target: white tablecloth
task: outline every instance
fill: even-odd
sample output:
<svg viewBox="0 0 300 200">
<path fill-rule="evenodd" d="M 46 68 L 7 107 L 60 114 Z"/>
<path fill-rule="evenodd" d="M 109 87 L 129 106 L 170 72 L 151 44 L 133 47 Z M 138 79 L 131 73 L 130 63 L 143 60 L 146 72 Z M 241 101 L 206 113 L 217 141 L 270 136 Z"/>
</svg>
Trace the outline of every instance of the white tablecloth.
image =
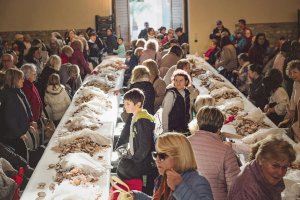
<svg viewBox="0 0 300 200">
<path fill-rule="evenodd" d="M 21 199 L 24 200 L 33 200 L 38 197 L 37 192 L 46 192 L 46 199 L 59 199 L 57 198 L 53 198 L 54 191 L 49 190 L 49 185 L 54 182 L 56 172 L 54 169 L 48 170 L 49 164 L 57 163 L 59 161 L 58 154 L 51 150 L 52 147 L 57 145 L 57 136 L 63 128 L 63 126 L 70 117 L 70 116 L 76 107 L 73 100 L 72 102 L 62 119 L 51 139 L 42 157 L 34 171 L 28 183 L 26 188 L 23 193 Z M 75 193 L 81 191 L 86 194 L 82 199 L 100 199 L 107 200 L 109 196 L 109 190 L 110 170 L 107 170 L 107 172 L 99 178 L 99 180 L 96 185 L 92 186 L 74 186 L 67 182 L 67 181 L 60 184 L 59 189 L 63 193 L 70 194 L 74 193 L 74 197 L 62 198 L 65 199 L 79 199 L 79 196 Z M 103 125 L 97 130 L 101 134 L 113 140 L 113 136 L 114 130 L 116 123 L 118 114 L 119 102 L 119 97 L 111 93 L 108 98 L 112 103 L 112 108 L 104 113 L 101 118 Z M 103 162 L 111 164 L 112 143 L 111 147 L 100 153 L 103 157 Z M 123 84 L 124 70 L 117 72 L 120 74 L 116 82 L 116 88 L 120 88 Z M 46 183 L 45 189 L 37 189 L 38 183 L 42 182 Z M 58 186 L 56 182 L 56 189 Z M 72 98 L 75 99 L 76 95 Z"/>
</svg>

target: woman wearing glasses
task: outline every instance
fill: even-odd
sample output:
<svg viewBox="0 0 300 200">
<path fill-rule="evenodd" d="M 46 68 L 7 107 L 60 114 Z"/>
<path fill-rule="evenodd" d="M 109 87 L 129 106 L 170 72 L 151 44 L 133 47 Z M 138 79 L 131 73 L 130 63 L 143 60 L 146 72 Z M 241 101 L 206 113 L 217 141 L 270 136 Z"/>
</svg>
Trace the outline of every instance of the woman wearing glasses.
<svg viewBox="0 0 300 200">
<path fill-rule="evenodd" d="M 287 171 L 287 169 L 290 165 L 295 159 L 295 152 L 292 146 L 287 142 L 283 140 L 278 139 L 274 137 L 268 137 L 261 141 L 254 146 L 250 159 L 254 159 L 248 163 L 240 174 L 238 175 L 229 192 L 228 199 L 231 200 L 239 200 L 243 199 L 252 200 L 266 200 L 270 199 L 274 200 L 281 199 L 281 193 L 285 187 L 283 179 Z"/>
<path fill-rule="evenodd" d="M 204 177 L 199 175 L 197 171 L 197 167 L 193 151 L 189 142 L 184 135 L 177 133 L 165 133 L 158 137 L 156 145 L 156 152 L 151 153 L 154 159 L 155 159 L 159 174 L 159 176 L 156 180 L 156 184 L 154 188 L 154 195 L 151 197 L 141 192 L 134 191 L 135 200 L 146 200 L 150 199 L 159 200 L 163 199 L 166 200 L 200 200 L 204 199 L 206 200 L 213 199 L 213 197 L 209 183 Z"/>
</svg>

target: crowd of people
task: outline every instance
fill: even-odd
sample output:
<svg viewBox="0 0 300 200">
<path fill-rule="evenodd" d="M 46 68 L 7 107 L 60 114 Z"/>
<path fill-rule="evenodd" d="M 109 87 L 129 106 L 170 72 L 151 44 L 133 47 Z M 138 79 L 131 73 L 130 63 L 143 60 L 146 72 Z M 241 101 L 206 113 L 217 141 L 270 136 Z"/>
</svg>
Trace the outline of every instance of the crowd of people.
<svg viewBox="0 0 300 200">
<path fill-rule="evenodd" d="M 199 73 L 186 57 L 189 52 L 188 36 L 182 28 L 168 29 L 162 27 L 155 31 L 146 21 L 145 28 L 141 32 L 138 39 L 131 42 L 129 47 L 125 46 L 123 38 L 115 36 L 112 30 L 108 28 L 106 38 L 100 38 L 91 27 L 80 33 L 70 30 L 63 36 L 57 32 L 52 32 L 49 45 L 37 38 L 31 39 L 29 35 L 16 34 L 14 41 L 1 41 L 0 46 L 1 65 L 0 72 L 0 129 L 4 130 L 0 136 L 0 156 L 13 163 L 16 170 L 23 166 L 29 171 L 37 164 L 31 161 L 35 155 L 30 156 L 30 144 L 46 145 L 47 141 L 40 138 L 45 126 L 44 119 L 49 118 L 57 126 L 86 75 L 91 74 L 94 67 L 101 63 L 103 54 L 116 55 L 125 59 L 126 68 L 124 76 L 124 87 L 114 93 L 124 93 L 124 111 L 121 116 L 125 124 L 120 137 L 115 146 L 115 150 L 129 144 L 128 154 L 120 159 L 117 169 L 118 176 L 132 188 L 135 199 L 255 199 L 280 199 L 280 195 L 284 188 L 283 177 L 291 163 L 295 160 L 295 152 L 289 143 L 271 136 L 261 141 L 253 149 L 250 162 L 240 172 L 239 163 L 230 143 L 224 141 L 220 130 L 226 119 L 220 110 L 212 106 L 198 107 L 196 100 L 199 92 L 194 85 L 192 77 Z M 208 37 L 211 41 L 211 47 L 203 54 L 203 58 L 239 89 L 254 105 L 262 109 L 273 122 L 280 127 L 288 127 L 290 131 L 289 135 L 295 142 L 300 142 L 300 126 L 299 122 L 300 108 L 300 41 L 292 41 L 281 36 L 277 45 L 272 49 L 264 33 L 253 34 L 252 30 L 247 27 L 246 20 L 240 19 L 238 28 L 232 35 L 219 19 L 216 27 Z M 162 107 L 162 134 L 155 138 L 154 134 L 155 122 L 153 115 Z M 196 116 L 199 130 L 191 135 L 187 125 Z M 23 162 L 15 162 L 16 158 Z"/>
</svg>

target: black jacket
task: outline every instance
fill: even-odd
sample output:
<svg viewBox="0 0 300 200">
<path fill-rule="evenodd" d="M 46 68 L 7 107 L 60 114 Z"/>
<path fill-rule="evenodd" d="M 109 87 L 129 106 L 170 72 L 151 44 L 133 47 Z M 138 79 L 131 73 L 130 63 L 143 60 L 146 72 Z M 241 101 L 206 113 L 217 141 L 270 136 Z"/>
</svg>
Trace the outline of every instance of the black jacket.
<svg viewBox="0 0 300 200">
<path fill-rule="evenodd" d="M 108 54 L 112 54 L 114 49 L 117 49 L 118 48 L 117 37 L 114 35 L 109 35 L 111 36 L 107 36 L 106 43 L 106 50 Z"/>
<path fill-rule="evenodd" d="M 29 130 L 30 120 L 32 117 L 31 109 L 29 104 L 24 93 L 23 93 L 21 89 L 13 88 L 5 88 L 0 93 L 0 128 L 1 132 L 0 137 L 2 139 L 15 139 L 19 138 Z"/>
<path fill-rule="evenodd" d="M 148 30 L 147 29 L 143 29 L 143 31 L 142 29 L 138 36 L 138 38 L 143 38 L 147 40 L 148 38 Z"/>
<path fill-rule="evenodd" d="M 117 172 L 120 177 L 125 179 L 138 178 L 151 172 L 152 169 L 155 168 L 154 162 L 150 153 L 155 150 L 154 133 L 155 124 L 154 121 L 154 117 L 145 110 L 141 110 L 133 119 L 131 125 L 131 132 L 130 134 L 133 138 L 133 144 L 134 154 L 132 155 L 126 156 L 121 159 L 118 166 Z"/>
<path fill-rule="evenodd" d="M 185 97 L 184 97 L 180 94 L 176 88 L 171 88 L 166 91 L 170 91 L 174 93 L 175 99 L 174 105 L 171 110 L 169 114 L 168 129 L 168 131 L 174 131 L 183 133 L 188 132 L 188 125 L 190 118 L 190 94 L 188 90 L 187 89 L 183 90 L 185 91 Z"/>
<path fill-rule="evenodd" d="M 256 106 L 263 110 L 266 104 L 268 104 L 268 96 L 265 90 L 265 88 L 263 84 L 263 78 L 264 77 L 260 76 L 250 84 L 249 95 L 248 97 L 251 102 Z"/>
<path fill-rule="evenodd" d="M 178 41 L 181 46 L 183 43 L 188 43 L 188 34 L 187 33 L 183 33 L 182 35 L 178 37 Z"/>
<path fill-rule="evenodd" d="M 151 114 L 154 115 L 154 108 L 155 92 L 152 83 L 151 83 L 147 81 L 140 81 L 142 82 L 137 82 L 133 84 L 128 88 L 130 89 L 137 88 L 142 90 L 144 92 L 145 98 L 144 104 L 143 107 L 146 110 Z M 128 143 L 128 140 L 130 132 L 130 127 L 132 116 L 132 114 L 130 114 L 123 128 L 120 136 L 118 140 L 115 148 L 117 148 L 122 145 Z"/>
<path fill-rule="evenodd" d="M 59 75 L 59 72 L 48 66 L 45 66 L 45 67 L 42 72 L 38 80 L 37 85 L 38 90 L 41 97 L 44 103 L 44 99 L 46 88 L 47 88 L 48 80 L 51 74 L 55 73 Z"/>
</svg>

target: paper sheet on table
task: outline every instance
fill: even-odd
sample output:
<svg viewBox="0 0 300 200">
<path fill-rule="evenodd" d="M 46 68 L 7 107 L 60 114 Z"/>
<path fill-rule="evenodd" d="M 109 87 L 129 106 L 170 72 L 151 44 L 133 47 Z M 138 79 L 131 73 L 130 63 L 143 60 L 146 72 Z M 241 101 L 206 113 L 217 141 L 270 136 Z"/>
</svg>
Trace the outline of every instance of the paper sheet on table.
<svg viewBox="0 0 300 200">
<path fill-rule="evenodd" d="M 83 170 L 85 172 L 94 176 L 99 177 L 109 169 L 111 168 L 111 166 L 103 162 L 99 162 L 99 160 L 96 160 L 89 155 L 89 154 L 81 152 L 77 153 L 70 153 L 64 157 L 63 158 L 60 163 L 63 170 L 64 169 L 70 169 L 73 167 L 79 168 Z"/>
</svg>

